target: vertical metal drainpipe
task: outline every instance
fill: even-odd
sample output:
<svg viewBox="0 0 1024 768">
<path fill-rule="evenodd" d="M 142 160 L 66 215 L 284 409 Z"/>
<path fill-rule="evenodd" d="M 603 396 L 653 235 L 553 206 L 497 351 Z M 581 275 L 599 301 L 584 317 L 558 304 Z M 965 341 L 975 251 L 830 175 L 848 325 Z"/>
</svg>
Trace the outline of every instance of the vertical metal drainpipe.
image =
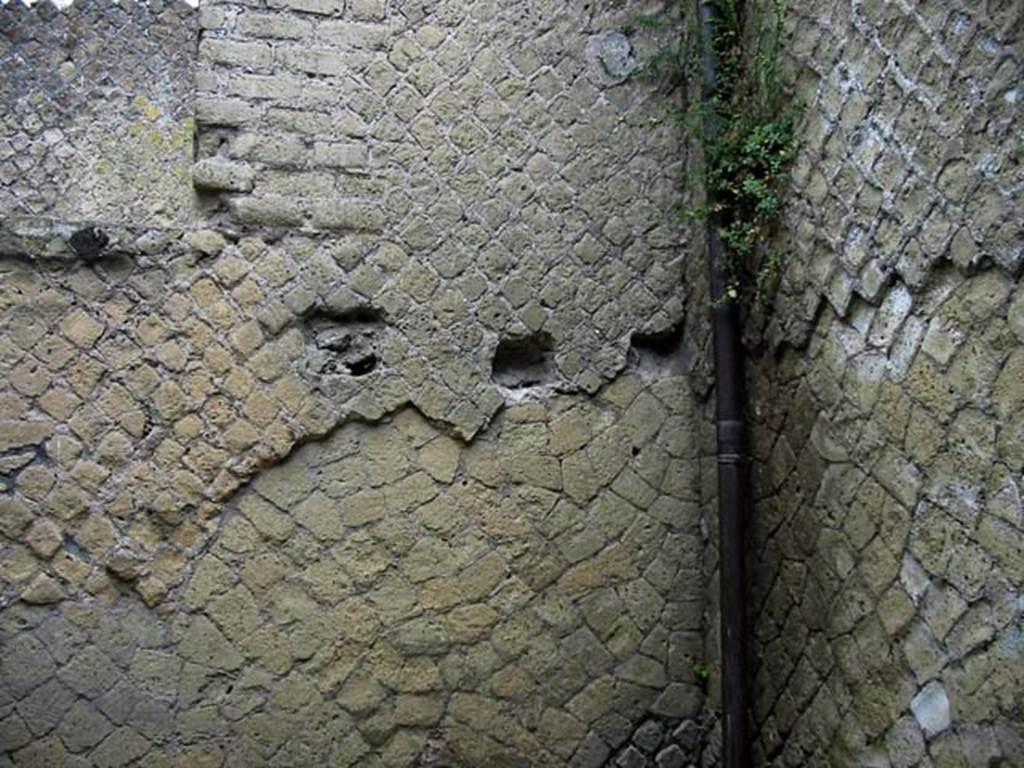
<svg viewBox="0 0 1024 768">
<path fill-rule="evenodd" d="M 715 371 L 718 477 L 721 655 L 722 768 L 748 768 L 746 657 L 744 583 L 745 520 L 749 504 L 746 470 L 746 440 L 743 407 L 743 356 L 739 307 L 736 298 L 727 295 L 728 285 L 725 247 L 717 233 L 718 225 L 713 215 L 707 222 L 706 235 L 710 273 Z M 702 33 L 705 97 L 716 87 L 717 74 L 713 37 L 718 11 L 714 0 L 698 0 Z M 705 123 L 705 131 L 718 130 L 713 118 Z"/>
</svg>

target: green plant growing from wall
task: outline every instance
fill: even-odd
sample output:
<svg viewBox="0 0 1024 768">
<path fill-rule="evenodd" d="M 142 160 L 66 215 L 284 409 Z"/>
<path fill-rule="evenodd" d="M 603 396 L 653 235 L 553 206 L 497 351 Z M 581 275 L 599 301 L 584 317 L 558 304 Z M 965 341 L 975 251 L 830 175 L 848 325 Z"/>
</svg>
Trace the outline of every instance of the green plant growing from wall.
<svg viewBox="0 0 1024 768">
<path fill-rule="evenodd" d="M 670 109 L 670 114 L 697 142 L 703 162 L 702 172 L 684 177 L 684 216 L 691 220 L 711 220 L 729 253 L 727 298 L 735 300 L 745 297 L 764 301 L 777 281 L 785 256 L 771 245 L 782 211 L 782 198 L 788 183 L 788 169 L 794 153 L 794 125 L 796 110 L 788 96 L 780 69 L 783 38 L 783 8 L 781 0 L 714 0 L 716 12 L 710 40 L 718 71 L 713 85 L 704 76 L 704 40 L 698 0 L 676 0 L 664 13 L 637 18 L 641 27 L 671 32 L 669 39 L 647 62 L 645 72 L 666 84 L 673 93 L 681 85 L 687 98 L 681 107 Z"/>
<path fill-rule="evenodd" d="M 710 671 L 707 665 L 702 662 L 697 662 L 694 666 L 692 671 L 695 679 L 702 688 L 706 688 L 710 678 Z"/>
</svg>

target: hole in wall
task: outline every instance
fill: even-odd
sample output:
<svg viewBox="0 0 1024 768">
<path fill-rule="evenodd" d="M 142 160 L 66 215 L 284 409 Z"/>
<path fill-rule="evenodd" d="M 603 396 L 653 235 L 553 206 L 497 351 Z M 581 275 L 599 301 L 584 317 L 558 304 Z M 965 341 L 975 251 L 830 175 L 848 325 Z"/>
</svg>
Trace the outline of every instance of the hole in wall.
<svg viewBox="0 0 1024 768">
<path fill-rule="evenodd" d="M 373 371 L 376 367 L 378 363 L 378 359 L 376 355 L 371 353 L 352 362 L 347 364 L 348 370 L 351 375 L 356 377 L 365 375 Z"/>
<path fill-rule="evenodd" d="M 384 325 L 383 314 L 375 308 L 364 305 L 338 311 L 321 310 L 314 312 L 312 318 L 315 322 L 317 319 L 338 324 L 373 324 Z"/>
<path fill-rule="evenodd" d="M 504 338 L 499 343 L 492 361 L 492 379 L 498 384 L 509 389 L 519 389 L 551 383 L 554 379 L 553 362 L 554 345 L 552 337 L 544 332 L 527 336 Z"/>
<path fill-rule="evenodd" d="M 316 312 L 306 319 L 307 334 L 312 347 L 309 364 L 313 372 L 321 375 L 363 377 L 374 371 L 380 363 L 380 348 L 385 324 L 380 313 L 370 307 L 361 307 L 341 313 Z"/>
<path fill-rule="evenodd" d="M 629 357 L 630 367 L 643 377 L 652 379 L 683 376 L 689 368 L 689 358 L 688 351 L 684 343 L 684 336 L 681 326 L 676 326 L 663 332 L 648 334 L 637 333 L 632 336 Z"/>
<path fill-rule="evenodd" d="M 76 254 L 83 260 L 90 263 L 99 259 L 110 242 L 109 236 L 102 230 L 97 227 L 89 226 L 77 230 L 70 236 L 69 243 Z"/>
</svg>

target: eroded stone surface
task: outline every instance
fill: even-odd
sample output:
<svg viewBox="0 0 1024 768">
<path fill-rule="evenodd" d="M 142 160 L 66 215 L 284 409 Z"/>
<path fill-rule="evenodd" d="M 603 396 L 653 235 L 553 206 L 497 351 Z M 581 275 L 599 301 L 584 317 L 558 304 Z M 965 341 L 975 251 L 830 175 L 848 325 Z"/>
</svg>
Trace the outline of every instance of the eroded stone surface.
<svg viewBox="0 0 1024 768">
<path fill-rule="evenodd" d="M 134 597 L 111 592 L 50 610 L 14 603 L 1 612 L 6 653 L 0 673 L 19 719 L 30 716 L 29 702 L 56 684 L 82 696 L 65 714 L 51 705 L 30 746 L 7 745 L 16 764 L 30 763 L 44 736 L 54 753 L 78 752 L 94 763 L 145 755 L 149 762 L 210 759 L 216 764 L 409 765 L 434 741 L 467 766 L 485 758 L 525 765 L 579 764 L 596 749 L 608 754 L 648 710 L 677 719 L 690 712 L 664 710 L 662 689 L 671 682 L 674 697 L 701 697 L 691 671 L 702 652 L 701 616 L 680 605 L 680 584 L 700 585 L 702 569 L 696 483 L 680 487 L 678 475 L 692 476 L 694 446 L 681 453 L 668 433 L 634 440 L 622 425 L 622 413 L 639 397 L 655 397 L 667 413 L 690 419 L 690 398 L 678 378 L 647 386 L 626 375 L 595 399 L 566 396 L 510 408 L 470 445 L 449 441 L 414 409 L 403 409 L 381 424 L 348 424 L 263 472 L 230 501 L 208 546 L 189 563 L 189 576 L 171 597 L 178 609 L 161 619 Z M 590 425 L 584 445 L 560 459 L 553 455 L 549 424 L 570 413 Z M 564 480 L 574 461 L 598 456 L 609 471 L 607 485 L 587 492 L 567 491 Z M 649 506 L 637 507 L 614 490 L 614 478 L 627 475 L 652 496 Z M 662 726 L 651 720 L 636 740 L 652 749 L 662 741 Z M 579 556 L 568 544 L 583 535 L 597 543 Z"/>
<path fill-rule="evenodd" d="M 117 4 L 94 0 L 85 0 L 60 11 L 50 3 L 8 3 L 0 12 L 0 67 L 6 74 L 0 87 L 0 211 L 5 215 L 41 216 L 106 225 L 128 221 L 155 227 L 187 224 L 195 219 L 194 195 L 188 185 L 193 139 L 193 77 L 197 13 L 182 2 Z"/>
<path fill-rule="evenodd" d="M 662 119 L 667 96 L 627 74 L 643 54 L 629 5 L 282 0 L 270 6 L 209 2 L 197 14 L 174 6 L 2 7 L 0 57 L 15 73 L 0 84 L 0 270 L 0 753 L 14 765 L 367 765 L 458 764 L 663 766 L 716 761 L 719 726 L 701 715 L 705 660 L 716 695 L 715 637 L 714 564 L 697 518 L 714 493 L 713 432 L 695 416 L 682 375 L 704 396 L 710 355 L 700 295 L 707 280 L 671 221 L 683 138 Z M 777 766 L 1024 764 L 1020 691 L 1022 384 L 1019 197 L 1013 128 L 1019 121 L 1019 9 L 1013 4 L 860 3 L 791 8 L 788 46 L 806 108 L 785 229 L 793 252 L 764 338 L 773 353 L 753 365 L 755 483 L 753 592 L 756 761 Z M 545 338 L 544 365 L 497 387 L 492 357 L 504 340 Z"/>
<path fill-rule="evenodd" d="M 805 4 L 789 9 L 789 51 L 805 102 L 787 226 L 793 248 L 766 334 L 775 354 L 755 360 L 750 397 L 756 405 L 754 550 L 758 553 L 752 576 L 757 661 L 754 708 L 758 762 L 775 765 L 975 765 L 1022 761 L 1021 546 L 1022 425 L 1018 408 L 1024 385 L 1017 368 L 1021 339 L 1013 325 L 1021 288 L 1019 173 L 1005 146 L 1020 120 L 1020 103 L 1013 94 L 1021 74 L 1020 11 L 1001 3 L 867 3 Z"/>
<path fill-rule="evenodd" d="M 85 265 L 71 244 L 76 224 L 6 218 L 2 228 L 4 284 L 4 450 L 36 453 L 7 488 L 8 593 L 20 595 L 40 564 L 76 595 L 129 582 L 151 605 L 159 604 L 218 522 L 221 503 L 262 468 L 349 419 L 377 420 L 409 403 L 465 440 L 486 426 L 506 400 L 491 378 L 492 359 L 501 340 L 540 334 L 549 341 L 548 386 L 593 393 L 626 367 L 630 334 L 678 322 L 681 233 L 665 224 L 680 147 L 672 129 L 636 128 L 663 107 L 650 84 L 639 82 L 608 88 L 591 81 L 584 51 L 589 33 L 620 24 L 624 13 L 553 6 L 528 22 L 482 3 L 468 15 L 443 8 L 335 9 L 322 17 L 305 6 L 265 12 L 212 3 L 202 11 L 198 108 L 200 158 L 195 171 L 245 168 L 245 184 L 228 183 L 227 208 L 208 210 L 211 225 L 184 232 L 124 223 L 102 229 L 109 245 Z M 54 12 L 4 7 L 4 17 L 41 25 Z M 20 27 L 8 44 L 36 51 L 32 29 Z M 228 212 L 240 206 L 272 217 L 232 221 Z M 319 210 L 359 224 L 336 227 L 312 215 Z M 538 467 L 536 480 L 553 484 L 550 467 Z M 628 222 L 618 202 L 629 188 Z M 31 525 L 43 514 L 58 530 Z M 300 92 L 287 88 L 301 73 Z M 57 537 L 74 546 L 54 549 Z"/>
<path fill-rule="evenodd" d="M 653 123 L 665 107 L 653 84 L 623 78 L 633 47 L 602 63 L 588 59 L 587 41 L 616 38 L 633 9 L 574 4 L 398 3 L 290 0 L 270 6 L 209 2 L 198 11 L 78 4 L 70 12 L 3 6 L 0 56 L 29 74 L 7 81 L 0 159 L 0 534 L 0 633 L 0 761 L 17 765 L 416 765 L 582 765 L 613 758 L 647 720 L 661 724 L 661 750 L 704 695 L 691 670 L 703 655 L 702 542 L 693 405 L 680 372 L 627 373 L 630 337 L 679 325 L 685 242 L 671 215 L 683 147 L 677 129 Z M 546 339 L 542 386 L 516 378 L 515 395 L 491 379 L 499 343 L 533 337 Z M 179 144 L 178 106 L 197 119 Z M 93 86 L 111 91 L 109 115 Z"/>
</svg>

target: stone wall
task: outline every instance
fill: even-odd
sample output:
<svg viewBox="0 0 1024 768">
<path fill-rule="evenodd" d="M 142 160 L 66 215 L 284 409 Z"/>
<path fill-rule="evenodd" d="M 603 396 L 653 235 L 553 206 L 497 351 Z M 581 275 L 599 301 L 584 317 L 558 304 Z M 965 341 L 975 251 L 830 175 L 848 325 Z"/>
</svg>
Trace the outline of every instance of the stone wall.
<svg viewBox="0 0 1024 768">
<path fill-rule="evenodd" d="M 710 667 L 709 700 L 717 696 L 713 431 L 710 416 L 704 258 L 672 222 L 685 138 L 662 117 L 674 97 L 633 76 L 653 38 L 632 28 L 640 3 L 336 0 L 212 0 L 195 11 L 173 3 L 0 6 L 0 88 L 0 766 L 144 766 L 361 765 L 653 766 L 714 765 L 701 667 Z M 803 3 L 789 11 L 791 72 L 805 106 L 784 235 L 790 257 L 770 314 L 750 320 L 755 486 L 750 582 L 757 764 L 967 766 L 1024 763 L 1021 630 L 1024 323 L 1020 189 L 1021 10 L 1018 3 L 907 2 Z"/>
<path fill-rule="evenodd" d="M 790 9 L 792 68 L 805 107 L 786 229 L 790 259 L 769 323 L 750 332 L 763 343 L 750 374 L 755 423 L 756 495 L 751 575 L 756 673 L 753 713 L 759 765 L 967 766 L 1024 764 L 1024 649 L 1021 632 L 1024 567 L 1021 498 L 1024 434 L 1024 307 L 1020 283 L 1024 252 L 1020 195 L 1022 19 L 1020 3 L 811 2 Z"/>
<path fill-rule="evenodd" d="M 82 0 L 62 12 L 46 1 L 27 7 L 20 2 L 5 4 L 0 12 L 0 106 L 0 212 L 69 221 L 166 227 L 186 223 L 193 218 L 195 201 L 187 180 L 193 156 L 193 71 L 195 59 L 196 12 L 182 3 L 110 3 L 105 0 Z"/>
<path fill-rule="evenodd" d="M 6 57 L 33 74 L 3 99 L 4 137 L 16 151 L 0 232 L 0 765 L 512 765 L 677 764 L 699 749 L 704 600 L 697 419 L 686 387 L 681 282 L 688 245 L 670 221 L 682 138 L 660 119 L 667 95 L 631 75 L 641 54 L 625 36 L 635 10 L 578 3 L 390 3 L 367 0 L 208 2 L 195 13 L 177 6 L 93 5 L 69 10 L 0 8 Z M 40 111 L 52 84 L 55 50 L 81 70 L 123 101 L 111 115 L 85 90 L 61 112 Z M 24 164 L 59 128 L 74 162 Z M 135 111 L 157 126 L 196 123 L 181 145 L 147 135 Z M 160 150 L 142 163 L 125 134 Z M 80 169 L 117 167 L 115 185 Z M 101 141 L 62 127 L 91 121 Z"/>
</svg>

